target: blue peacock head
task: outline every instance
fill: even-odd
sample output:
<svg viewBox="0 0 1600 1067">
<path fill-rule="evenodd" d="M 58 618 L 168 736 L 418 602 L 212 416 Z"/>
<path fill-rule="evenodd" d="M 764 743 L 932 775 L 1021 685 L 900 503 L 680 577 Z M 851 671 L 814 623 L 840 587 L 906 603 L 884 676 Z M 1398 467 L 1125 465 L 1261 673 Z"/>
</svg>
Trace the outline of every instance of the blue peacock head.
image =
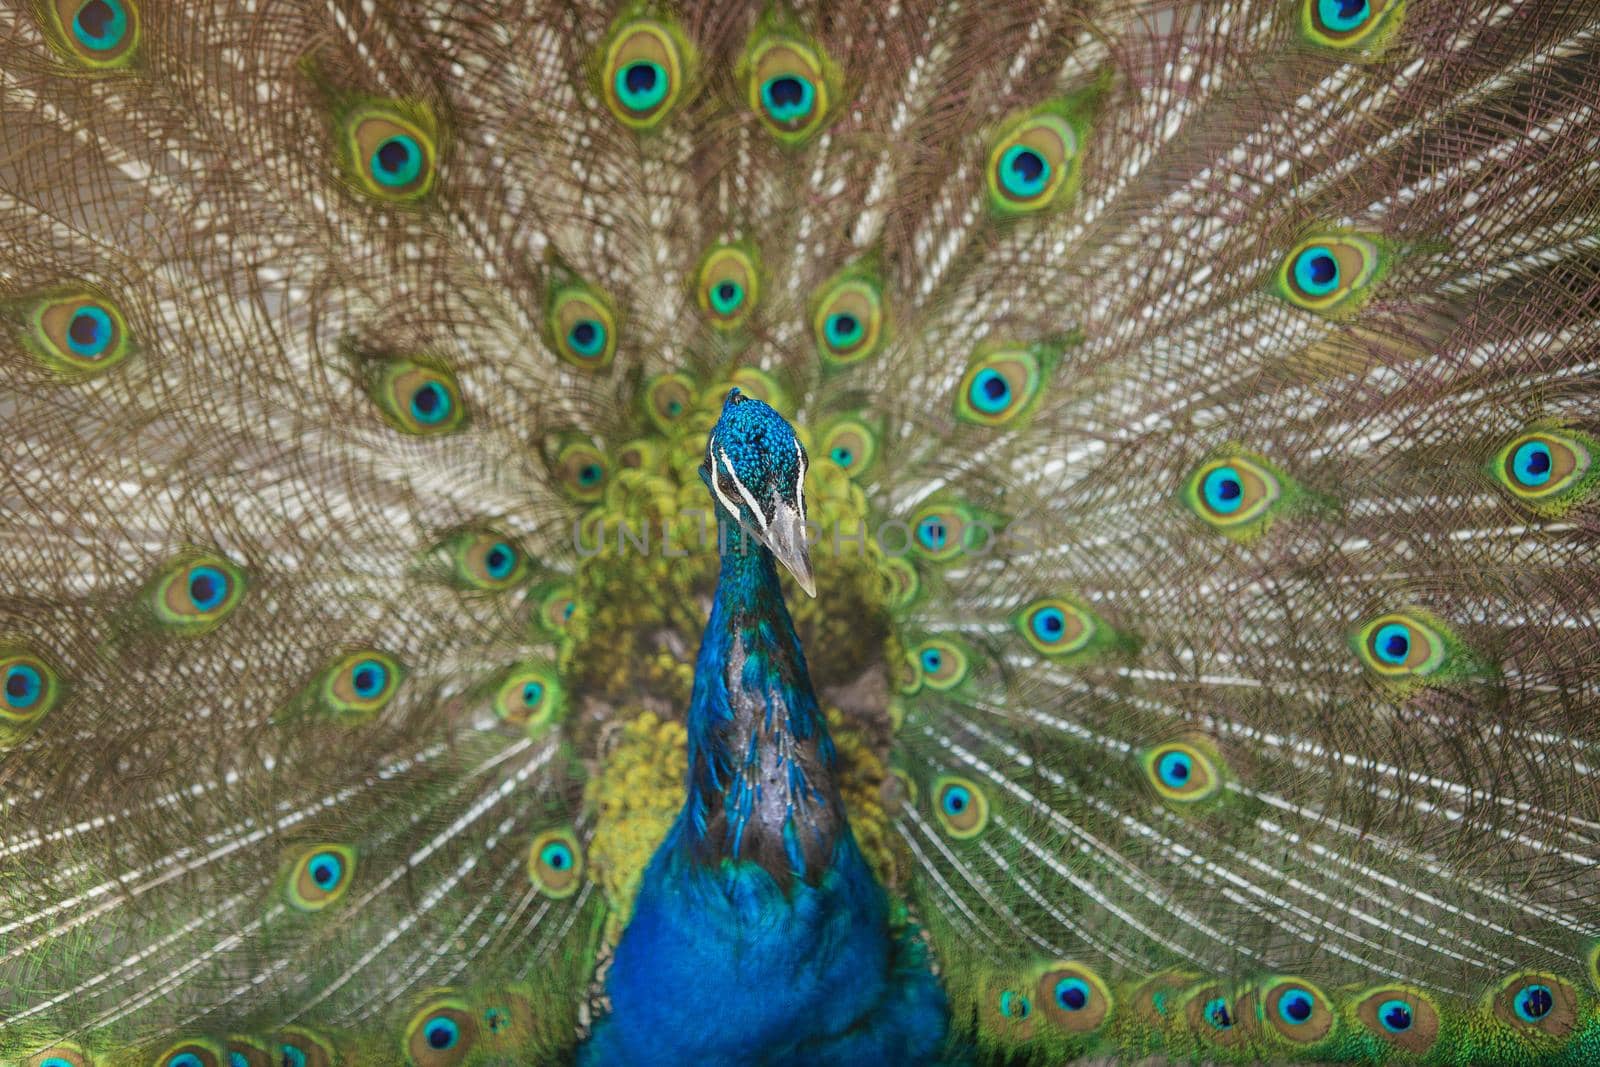
<svg viewBox="0 0 1600 1067">
<path fill-rule="evenodd" d="M 734 388 L 727 394 L 719 419 L 710 432 L 700 473 L 718 503 L 719 515 L 741 525 L 760 541 L 795 578 L 808 595 L 817 595 L 805 534 L 804 480 L 809 461 L 804 448 L 789 423 L 769 405 Z"/>
</svg>

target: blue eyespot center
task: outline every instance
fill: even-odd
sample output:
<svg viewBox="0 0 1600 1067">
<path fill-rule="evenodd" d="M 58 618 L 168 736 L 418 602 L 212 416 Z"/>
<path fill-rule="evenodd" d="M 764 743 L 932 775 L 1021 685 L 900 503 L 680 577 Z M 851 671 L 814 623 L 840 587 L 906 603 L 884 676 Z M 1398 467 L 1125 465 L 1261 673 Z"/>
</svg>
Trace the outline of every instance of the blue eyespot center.
<svg viewBox="0 0 1600 1067">
<path fill-rule="evenodd" d="M 1203 1009 L 1203 1016 L 1213 1028 L 1220 1030 L 1231 1029 L 1235 1021 L 1229 1009 L 1226 999 L 1219 997 L 1208 1001 Z"/>
<path fill-rule="evenodd" d="M 301 1049 L 295 1046 L 283 1043 L 280 1047 L 280 1067 L 306 1067 L 307 1059 L 305 1052 Z"/>
<path fill-rule="evenodd" d="M 1314 1003 L 1312 996 L 1304 990 L 1294 989 L 1285 993 L 1279 998 L 1278 1007 L 1281 1018 L 1291 1025 L 1299 1025 L 1304 1023 L 1313 1015 Z"/>
<path fill-rule="evenodd" d="M 571 868 L 574 861 L 572 851 L 566 844 L 559 842 L 552 842 L 544 847 L 540 855 L 541 863 L 554 871 L 561 872 Z"/>
<path fill-rule="evenodd" d="M 525 682 L 522 688 L 522 700 L 525 706 L 534 707 L 540 703 L 545 691 L 542 683 L 535 681 Z"/>
<path fill-rule="evenodd" d="M 431 425 L 440 423 L 449 416 L 452 406 L 450 393 L 441 383 L 430 381 L 420 386 L 413 394 L 410 405 L 411 413 L 420 423 Z"/>
<path fill-rule="evenodd" d="M 38 1067 L 73 1067 L 73 1064 L 65 1058 L 57 1056 L 52 1056 L 41 1061 Z"/>
<path fill-rule="evenodd" d="M 206 612 L 216 609 L 228 595 L 229 583 L 227 576 L 217 568 L 209 566 L 201 566 L 193 569 L 189 575 L 188 590 L 191 602 L 196 609 L 202 612 Z"/>
<path fill-rule="evenodd" d="M 1225 515 L 1233 514 L 1239 510 L 1243 503 L 1244 491 L 1242 478 L 1236 467 L 1230 465 L 1216 468 L 1205 475 L 1202 485 L 1202 492 L 1206 506 L 1214 512 Z"/>
<path fill-rule="evenodd" d="M 1028 997 L 1023 994 L 1008 990 L 1001 994 L 999 1000 L 999 1008 L 1003 1017 L 1020 1020 L 1025 1019 L 1031 1014 L 1031 1002 Z"/>
<path fill-rule="evenodd" d="M 486 1010 L 484 1014 L 485 1027 L 492 1033 L 498 1033 L 510 1026 L 511 1022 L 510 1014 L 503 1008 L 493 1007 Z"/>
<path fill-rule="evenodd" d="M 1319 0 L 1318 15 L 1325 26 L 1337 32 L 1344 32 L 1356 29 L 1364 23 L 1370 15 L 1370 5 L 1368 0 Z"/>
<path fill-rule="evenodd" d="M 1083 1010 L 1088 1004 L 1091 994 L 1090 988 L 1086 982 L 1079 978 L 1070 977 L 1059 980 L 1055 988 L 1055 998 L 1058 1005 L 1064 1010 L 1072 1012 Z"/>
<path fill-rule="evenodd" d="M 368 659 L 359 662 L 352 674 L 353 687 L 358 697 L 369 700 L 382 692 L 387 683 L 388 671 L 382 663 L 376 660 Z"/>
<path fill-rule="evenodd" d="M 922 652 L 920 659 L 923 670 L 932 673 L 937 672 L 942 668 L 943 658 L 939 650 L 935 649 L 929 649 Z"/>
<path fill-rule="evenodd" d="M 1188 754 L 1181 752 L 1168 752 L 1160 757 L 1157 763 L 1157 774 L 1163 784 L 1171 788 L 1184 788 L 1190 783 L 1193 773 L 1193 760 Z"/>
<path fill-rule="evenodd" d="M 1036 612 L 1033 617 L 1032 627 L 1035 635 L 1046 641 L 1054 641 L 1059 639 L 1065 631 L 1066 623 L 1064 614 L 1059 608 L 1047 607 Z"/>
<path fill-rule="evenodd" d="M 772 119 L 781 124 L 795 124 L 803 120 L 813 109 L 815 98 L 815 88 L 808 79 L 792 74 L 783 74 L 767 80 L 760 88 L 760 98 L 764 108 Z"/>
<path fill-rule="evenodd" d="M 44 687 L 42 675 L 37 669 L 26 664 L 14 664 L 6 670 L 4 693 L 6 704 L 14 710 L 25 710 L 32 707 L 39 701 Z"/>
<path fill-rule="evenodd" d="M 315 854 L 309 866 L 309 871 L 313 882 L 320 888 L 327 892 L 337 886 L 343 877 L 343 862 L 338 854 L 330 851 Z"/>
<path fill-rule="evenodd" d="M 1049 183 L 1052 169 L 1045 157 L 1036 150 L 1026 145 L 1013 145 L 1004 151 L 999 165 L 1002 188 L 1007 192 L 1018 197 L 1029 198 L 1038 196 Z"/>
<path fill-rule="evenodd" d="M 443 1016 L 436 1016 L 425 1024 L 424 1035 L 429 1047 L 438 1051 L 444 1051 L 452 1048 L 458 1043 L 460 1034 L 458 1025 L 452 1020 Z"/>
<path fill-rule="evenodd" d="M 590 357 L 598 355 L 604 348 L 606 341 L 605 327 L 597 321 L 590 319 L 582 319 L 573 324 L 568 333 L 567 338 L 570 347 L 580 355 Z"/>
<path fill-rule="evenodd" d="M 1012 393 L 1011 387 L 1004 375 L 992 368 L 984 368 L 974 377 L 971 393 L 971 402 L 983 413 L 993 415 L 1004 411 L 1011 401 Z"/>
<path fill-rule="evenodd" d="M 1398 623 L 1389 623 L 1379 628 L 1373 642 L 1375 654 L 1383 662 L 1393 667 L 1405 663 L 1411 651 L 1411 637 L 1407 627 Z"/>
<path fill-rule="evenodd" d="M 725 280 L 712 287 L 710 296 L 712 307 L 718 314 L 725 315 L 733 314 L 743 302 L 744 296 L 743 287 L 736 282 Z"/>
<path fill-rule="evenodd" d="M 516 554 L 514 549 L 504 542 L 496 542 L 485 555 L 485 567 L 490 577 L 496 579 L 502 579 L 511 573 L 516 563 Z"/>
<path fill-rule="evenodd" d="M 918 525 L 917 534 L 918 540 L 925 548 L 936 551 L 945 547 L 948 537 L 948 529 L 943 520 L 937 517 L 930 517 L 925 519 Z"/>
<path fill-rule="evenodd" d="M 581 485 L 586 487 L 591 486 L 599 482 L 603 473 L 599 465 L 591 463 L 582 466 L 578 472 L 578 479 Z"/>
<path fill-rule="evenodd" d="M 1518 993 L 1515 1000 L 1516 1013 L 1523 1021 L 1535 1023 L 1546 1017 L 1554 1007 L 1554 998 L 1552 990 L 1544 984 L 1533 984 L 1523 987 Z"/>
<path fill-rule="evenodd" d="M 182 1052 L 170 1058 L 167 1062 L 166 1067 L 204 1067 L 200 1057 L 190 1052 Z"/>
<path fill-rule="evenodd" d="M 67 334 L 68 346 L 75 355 L 94 360 L 104 355 L 109 347 L 113 334 L 113 324 L 110 316 L 105 309 L 91 304 L 82 306 L 75 312 L 68 325 Z"/>
<path fill-rule="evenodd" d="M 414 182 L 420 174 L 423 166 L 423 152 L 415 138 L 405 134 L 398 134 L 385 139 L 375 151 L 371 159 L 372 170 L 379 182 L 390 187 L 404 186 Z"/>
<path fill-rule="evenodd" d="M 1390 1033 L 1402 1033 L 1410 1029 L 1413 1024 L 1413 1014 L 1410 1006 L 1401 1000 L 1393 999 L 1382 1002 L 1378 1009 L 1377 1016 L 1380 1023 Z"/>
<path fill-rule="evenodd" d="M 652 61 L 640 60 L 626 65 L 617 72 L 615 83 L 618 97 L 625 107 L 636 112 L 647 111 L 659 105 L 667 94 L 669 86 L 666 71 L 661 65 Z"/>
<path fill-rule="evenodd" d="M 105 51 L 115 48 L 122 43 L 127 31 L 127 16 L 121 4 L 115 0 L 90 0 L 78 9 L 72 24 L 74 35 L 85 46 L 96 51 Z"/>
<path fill-rule="evenodd" d="M 970 793 L 964 786 L 952 785 L 945 790 L 942 800 L 942 806 L 947 815 L 959 816 L 968 810 L 972 803 L 972 798 Z"/>
<path fill-rule="evenodd" d="M 830 315 L 826 320 L 825 331 L 827 340 L 830 345 L 837 348 L 850 346 L 860 341 L 864 333 L 863 323 L 854 315 L 847 312 L 841 312 Z"/>
<path fill-rule="evenodd" d="M 1294 263 L 1294 280 L 1299 289 L 1313 297 L 1327 296 L 1339 286 L 1340 272 L 1338 261 L 1331 251 L 1322 246 L 1312 246 L 1299 254 Z"/>
<path fill-rule="evenodd" d="M 841 445 L 836 445 L 830 451 L 830 459 L 840 467 L 847 468 L 854 464 L 854 454 L 850 449 Z"/>
<path fill-rule="evenodd" d="M 1518 482 L 1529 487 L 1542 486 L 1550 480 L 1553 465 L 1550 447 L 1539 441 L 1528 441 L 1518 446 L 1513 456 L 1513 474 Z"/>
</svg>

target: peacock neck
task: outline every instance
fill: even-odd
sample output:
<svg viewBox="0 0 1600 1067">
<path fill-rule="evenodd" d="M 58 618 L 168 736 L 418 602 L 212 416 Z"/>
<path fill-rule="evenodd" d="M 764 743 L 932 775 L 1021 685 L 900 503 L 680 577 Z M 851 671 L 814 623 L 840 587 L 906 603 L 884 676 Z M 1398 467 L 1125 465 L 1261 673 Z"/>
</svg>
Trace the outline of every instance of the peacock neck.
<svg viewBox="0 0 1600 1067">
<path fill-rule="evenodd" d="M 828 867 L 845 818 L 834 776 L 835 752 L 811 684 L 803 652 L 786 607 L 773 555 L 722 515 L 720 576 L 698 658 L 688 719 L 689 779 L 684 821 L 685 841 L 700 862 L 744 861 L 760 865 L 784 885 L 794 876 L 813 883 Z"/>
</svg>

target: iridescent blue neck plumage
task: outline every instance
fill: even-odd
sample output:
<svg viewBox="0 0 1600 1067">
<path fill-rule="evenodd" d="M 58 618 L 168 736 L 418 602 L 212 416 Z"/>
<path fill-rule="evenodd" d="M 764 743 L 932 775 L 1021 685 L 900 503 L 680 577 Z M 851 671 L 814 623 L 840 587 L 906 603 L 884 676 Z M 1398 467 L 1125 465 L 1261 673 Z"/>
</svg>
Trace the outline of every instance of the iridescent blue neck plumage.
<svg viewBox="0 0 1600 1067">
<path fill-rule="evenodd" d="M 834 776 L 835 752 L 813 691 L 803 652 L 787 611 L 772 553 L 723 516 L 721 570 L 712 610 L 698 658 L 688 721 L 690 772 L 684 818 L 684 844 L 702 862 L 746 858 L 761 865 L 782 883 L 792 874 L 813 881 L 829 863 L 844 816 Z"/>
</svg>

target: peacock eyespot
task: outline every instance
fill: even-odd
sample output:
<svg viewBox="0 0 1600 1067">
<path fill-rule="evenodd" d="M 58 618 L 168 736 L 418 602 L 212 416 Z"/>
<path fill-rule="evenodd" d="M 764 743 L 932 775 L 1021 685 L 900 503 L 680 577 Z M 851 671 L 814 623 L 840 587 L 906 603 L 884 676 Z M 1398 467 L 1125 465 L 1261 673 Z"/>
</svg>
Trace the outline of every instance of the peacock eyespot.
<svg viewBox="0 0 1600 1067">
<path fill-rule="evenodd" d="M 678 36 L 663 23 L 641 20 L 626 25 L 615 31 L 605 54 L 602 89 L 607 106 L 624 125 L 637 130 L 647 130 L 659 125 L 678 103 L 685 84 L 685 53 Z"/>
<path fill-rule="evenodd" d="M 1040 599 L 1028 605 L 1015 616 L 1016 626 L 1028 644 L 1041 654 L 1049 656 L 1066 656 L 1083 651 L 1095 640 L 1100 625 L 1094 615 L 1080 606 L 1060 597 Z"/>
<path fill-rule="evenodd" d="M 601 499 L 607 478 L 607 466 L 605 458 L 596 448 L 585 442 L 574 442 L 563 446 L 557 454 L 555 468 L 560 482 L 573 499 L 585 503 L 592 503 Z"/>
<path fill-rule="evenodd" d="M 917 647 L 915 653 L 920 670 L 922 683 L 930 689 L 937 691 L 948 691 L 958 686 L 967 678 L 970 666 L 967 654 L 960 646 L 942 639 L 930 639 Z"/>
<path fill-rule="evenodd" d="M 644 401 L 647 415 L 658 430 L 666 432 L 682 421 L 692 408 L 695 399 L 694 382 L 686 375 L 674 373 L 658 376 L 646 385 Z"/>
<path fill-rule="evenodd" d="M 175 632 L 195 634 L 207 631 L 224 619 L 242 600 L 245 590 L 244 574 L 220 556 L 202 555 L 179 563 L 159 578 L 155 583 L 150 602 L 157 619 Z"/>
<path fill-rule="evenodd" d="M 962 777 L 945 775 L 937 779 L 933 784 L 932 798 L 936 820 L 946 834 L 954 839 L 969 839 L 978 836 L 987 826 L 989 813 L 987 797 L 975 782 Z"/>
<path fill-rule="evenodd" d="M 429 194 L 435 182 L 437 167 L 437 147 L 431 115 L 423 108 L 396 102 L 377 101 L 354 108 L 342 120 L 343 147 L 348 167 L 358 189 L 374 198 L 394 203 L 416 202 Z"/>
<path fill-rule="evenodd" d="M 1402 5 L 1402 0 L 1303 0 L 1302 29 L 1309 40 L 1321 46 L 1339 49 L 1354 49 L 1369 45 L 1380 37 Z"/>
<path fill-rule="evenodd" d="M 545 831 L 534 838 L 529 849 L 527 868 L 530 880 L 536 890 L 548 897 L 558 899 L 569 897 L 577 891 L 581 884 L 584 862 L 580 844 L 571 830 L 562 828 Z"/>
<path fill-rule="evenodd" d="M 1497 454 L 1490 466 L 1490 472 L 1498 483 L 1520 502 L 1541 513 L 1556 515 L 1589 494 L 1600 480 L 1592 469 L 1595 441 L 1586 435 L 1553 427 L 1528 430 L 1509 441 Z"/>
<path fill-rule="evenodd" d="M 1213 457 L 1204 462 L 1191 474 L 1184 493 L 1185 502 L 1195 514 L 1209 525 L 1225 534 L 1238 535 L 1263 529 L 1276 505 L 1282 500 L 1284 487 L 1276 473 L 1262 460 L 1242 454 Z"/>
<path fill-rule="evenodd" d="M 1005 990 L 1000 993 L 997 1000 L 998 1009 L 1002 1017 L 1016 1021 L 1027 1020 L 1033 1013 L 1032 1001 L 1026 994 L 1013 990 Z"/>
<path fill-rule="evenodd" d="M 808 45 L 788 38 L 768 38 L 752 48 L 748 61 L 748 103 L 771 133 L 786 144 L 799 144 L 821 127 L 831 103 L 828 79 L 821 55 Z"/>
<path fill-rule="evenodd" d="M 125 359 L 132 349 L 125 319 L 116 304 L 102 295 L 84 290 L 54 290 L 50 294 L 34 298 L 26 307 L 26 324 L 22 339 L 24 346 L 41 364 L 61 377 L 75 380 L 103 374 Z"/>
<path fill-rule="evenodd" d="M 61 686 L 59 676 L 43 659 L 24 650 L 0 648 L 0 719 L 0 723 L 13 727 L 32 726 L 59 702 Z"/>
<path fill-rule="evenodd" d="M 392 701 L 405 677 L 405 670 L 398 660 L 389 654 L 375 650 L 363 650 L 342 657 L 324 671 L 319 687 L 320 706 L 324 714 L 335 719 L 363 720 L 376 714 Z"/>
<path fill-rule="evenodd" d="M 302 1027 L 294 1026 L 278 1031 L 277 1040 L 279 1067 L 334 1067 L 339 1058 L 333 1047 L 323 1038 L 314 1032 Z M 230 1067 L 232 1058 L 230 1052 Z"/>
<path fill-rule="evenodd" d="M 878 438 L 876 433 L 864 423 L 854 418 L 846 418 L 829 423 L 822 434 L 820 441 L 822 451 L 829 461 L 842 470 L 853 479 L 864 475 L 871 467 L 877 456 L 878 448 Z"/>
<path fill-rule="evenodd" d="M 1304 240 L 1290 251 L 1279 270 L 1277 282 L 1279 294 L 1297 307 L 1325 315 L 1341 313 L 1357 307 L 1384 267 L 1385 260 L 1378 244 L 1370 239 L 1350 234 L 1331 234 Z"/>
<path fill-rule="evenodd" d="M 1416 1055 L 1422 1055 L 1431 1048 L 1438 1034 L 1439 1017 L 1436 1009 L 1426 994 L 1403 985 L 1378 986 L 1364 991 L 1356 1002 L 1354 1016 L 1366 1030 L 1387 1043 Z"/>
<path fill-rule="evenodd" d="M 742 247 L 726 245 L 714 248 L 706 254 L 697 272 L 696 301 L 701 311 L 716 328 L 733 329 L 743 322 L 759 301 L 760 281 L 754 257 Z"/>
<path fill-rule="evenodd" d="M 558 290 L 551 299 L 547 320 L 553 345 L 557 353 L 565 362 L 585 370 L 595 371 L 608 366 L 615 354 L 617 341 L 615 317 L 608 303 L 596 292 L 585 286 L 574 285 Z"/>
<path fill-rule="evenodd" d="M 530 737 L 537 737 L 547 730 L 558 718 L 563 706 L 563 692 L 557 674 L 550 668 L 542 665 L 531 664 L 516 667 L 506 674 L 495 691 L 492 709 L 497 718 L 509 725 L 524 728 Z"/>
<path fill-rule="evenodd" d="M 1039 211 L 1051 205 L 1069 182 L 1079 150 L 1078 134 L 1066 118 L 1055 114 L 1038 114 L 1012 123 L 994 141 L 988 155 L 987 181 L 992 205 L 1002 214 L 1019 214 Z"/>
<path fill-rule="evenodd" d="M 1266 985 L 1262 992 L 1263 1016 L 1272 1034 L 1295 1044 L 1306 1045 L 1321 1041 L 1332 1029 L 1334 1018 L 1328 999 L 1321 991 L 1309 983 L 1296 979 L 1278 979 Z"/>
<path fill-rule="evenodd" d="M 453 996 L 434 997 L 413 1015 L 405 1031 L 404 1044 L 409 1061 L 415 1067 L 452 1067 L 467 1060 L 479 1036 L 477 1021 L 465 1001 Z"/>
<path fill-rule="evenodd" d="M 1043 1015 L 1055 1027 L 1073 1033 L 1088 1033 L 1098 1029 L 1110 1013 L 1112 1006 L 1110 991 L 1101 978 L 1089 967 L 1073 962 L 1060 962 L 1043 969 L 1036 985 L 1038 1001 L 1044 1008 Z"/>
<path fill-rule="evenodd" d="M 164 1067 L 221 1067 L 223 1056 L 221 1050 L 207 1042 L 191 1040 L 182 1042 L 162 1054 L 156 1061 Z"/>
<path fill-rule="evenodd" d="M 1216 758 L 1197 743 L 1183 742 L 1170 742 L 1148 749 L 1140 758 L 1147 779 L 1161 799 L 1180 804 L 1195 803 L 1215 796 L 1221 787 L 1222 782 Z"/>
<path fill-rule="evenodd" d="M 1428 677 L 1437 673 L 1447 662 L 1449 647 L 1444 637 L 1419 617 L 1406 613 L 1392 613 L 1377 617 L 1364 625 L 1355 636 L 1357 650 L 1365 666 L 1381 678 L 1393 680 Z"/>
<path fill-rule="evenodd" d="M 821 290 L 816 298 L 812 324 L 820 357 L 831 366 L 844 366 L 866 359 L 878 350 L 883 339 L 884 309 L 882 294 L 875 282 L 862 277 L 850 277 L 835 282 Z"/>
<path fill-rule="evenodd" d="M 1578 1002 L 1576 992 L 1570 984 L 1553 975 L 1542 972 L 1522 972 L 1511 976 L 1500 985 L 1491 997 L 1491 1007 L 1497 1017 L 1515 1029 L 1536 1030 L 1553 1037 L 1565 1037 L 1578 1023 Z"/>
<path fill-rule="evenodd" d="M 353 880 L 356 864 L 356 851 L 348 846 L 330 843 L 305 847 L 292 862 L 285 890 L 285 897 L 290 906 L 301 912 L 316 912 L 331 906 L 343 897 Z"/>
<path fill-rule="evenodd" d="M 493 529 L 465 530 L 452 536 L 442 546 L 449 559 L 454 583 L 468 589 L 498 591 L 512 587 L 525 578 L 529 569 L 529 559 L 515 540 Z"/>
<path fill-rule="evenodd" d="M 1013 421 L 1030 409 L 1042 391 L 1044 375 L 1036 352 L 1026 348 L 1002 348 L 975 356 L 958 386 L 954 407 L 957 417 L 965 422 L 988 427 L 1002 426 Z"/>
<path fill-rule="evenodd" d="M 64 55 L 92 71 L 111 71 L 128 66 L 135 58 L 141 34 L 139 7 L 131 0 L 47 0 L 40 10 L 49 24 L 51 42 Z"/>
<path fill-rule="evenodd" d="M 442 367 L 402 359 L 383 360 L 377 365 L 372 385 L 372 394 L 381 415 L 394 428 L 405 433 L 424 436 L 450 433 L 460 428 L 466 421 L 466 411 L 461 399 L 459 388 L 452 375 Z"/>
<path fill-rule="evenodd" d="M 987 551 L 994 532 L 976 520 L 976 516 L 965 506 L 951 502 L 939 502 L 926 505 L 916 510 L 909 521 L 909 547 L 913 555 L 930 562 L 943 563 L 951 561 L 969 551 L 976 555 Z"/>
<path fill-rule="evenodd" d="M 92 1067 L 92 1061 L 83 1048 L 73 1042 L 60 1042 L 43 1049 L 20 1061 L 21 1067 Z"/>
<path fill-rule="evenodd" d="M 1208 1025 L 1217 1030 L 1231 1030 L 1236 1024 L 1236 1019 L 1226 997 L 1214 997 L 1207 1000 L 1202 1009 L 1202 1015 Z"/>
</svg>

